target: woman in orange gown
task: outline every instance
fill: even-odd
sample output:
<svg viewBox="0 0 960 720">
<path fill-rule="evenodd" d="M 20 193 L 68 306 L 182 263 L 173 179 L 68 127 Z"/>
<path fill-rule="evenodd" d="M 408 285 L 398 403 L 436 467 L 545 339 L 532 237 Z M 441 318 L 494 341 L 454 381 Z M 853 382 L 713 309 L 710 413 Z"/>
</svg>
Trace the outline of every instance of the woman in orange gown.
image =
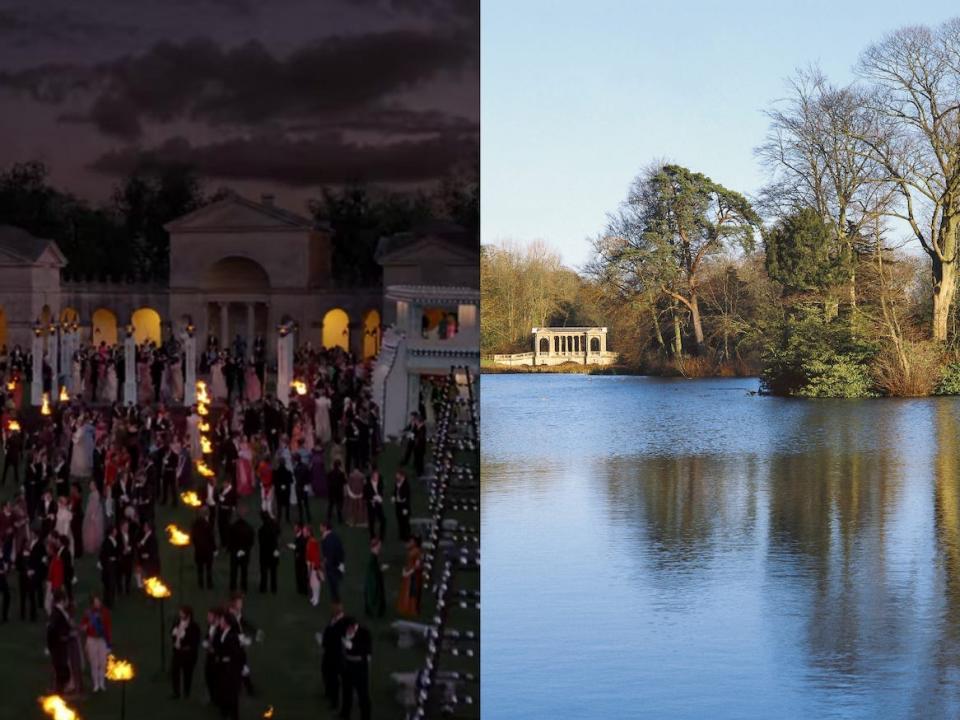
<svg viewBox="0 0 960 720">
<path fill-rule="evenodd" d="M 419 538 L 411 537 L 407 542 L 407 557 L 405 566 L 402 572 L 402 579 L 396 607 L 398 614 L 408 617 L 415 617 L 419 616 L 422 589 L 423 575 L 420 544 Z"/>
</svg>

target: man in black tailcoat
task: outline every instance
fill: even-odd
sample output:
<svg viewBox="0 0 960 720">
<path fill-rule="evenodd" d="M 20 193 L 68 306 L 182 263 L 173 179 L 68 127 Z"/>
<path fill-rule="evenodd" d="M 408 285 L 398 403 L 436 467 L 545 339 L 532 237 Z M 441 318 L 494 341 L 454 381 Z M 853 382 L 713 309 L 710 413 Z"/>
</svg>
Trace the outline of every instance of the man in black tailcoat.
<svg viewBox="0 0 960 720">
<path fill-rule="evenodd" d="M 214 531 L 209 519 L 210 513 L 208 507 L 202 507 L 191 529 L 191 543 L 194 549 L 195 557 L 195 563 L 197 567 L 198 585 L 200 589 L 213 589 L 212 570 L 213 560 L 216 547 Z"/>
</svg>

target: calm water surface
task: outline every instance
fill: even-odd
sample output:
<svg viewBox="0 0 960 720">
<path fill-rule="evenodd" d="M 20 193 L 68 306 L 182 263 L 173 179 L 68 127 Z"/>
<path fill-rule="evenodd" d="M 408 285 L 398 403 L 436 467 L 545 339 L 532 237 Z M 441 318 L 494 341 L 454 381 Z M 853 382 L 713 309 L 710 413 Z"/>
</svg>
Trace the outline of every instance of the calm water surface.
<svg viewBox="0 0 960 720">
<path fill-rule="evenodd" d="M 481 378 L 483 535 L 482 714 L 488 719 L 623 718 L 960 718 L 960 403 L 952 399 L 841 401 L 786 400 L 749 395 L 758 383 L 741 379 L 683 380 L 565 375 L 490 375 Z"/>
</svg>

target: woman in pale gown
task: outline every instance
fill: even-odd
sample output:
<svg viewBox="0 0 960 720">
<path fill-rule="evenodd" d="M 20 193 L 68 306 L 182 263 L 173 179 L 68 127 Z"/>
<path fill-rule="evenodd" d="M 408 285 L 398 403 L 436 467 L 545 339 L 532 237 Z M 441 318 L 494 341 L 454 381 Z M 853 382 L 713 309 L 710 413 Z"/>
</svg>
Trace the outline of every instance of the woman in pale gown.
<svg viewBox="0 0 960 720">
<path fill-rule="evenodd" d="M 86 415 L 81 415 L 73 432 L 70 474 L 73 477 L 86 478 L 92 476 L 93 454 L 95 442 L 95 431 Z"/>
<path fill-rule="evenodd" d="M 181 359 L 177 356 L 169 366 L 170 374 L 170 381 L 172 398 L 175 403 L 182 403 L 184 395 L 184 382 Z"/>
<path fill-rule="evenodd" d="M 100 494 L 95 483 L 91 481 L 89 485 L 90 490 L 87 501 L 82 527 L 82 533 L 83 549 L 86 554 L 96 556 L 100 551 L 104 535 L 104 512 Z"/>
<path fill-rule="evenodd" d="M 67 538 L 69 545 L 69 549 L 71 556 L 75 555 L 73 534 L 71 531 L 71 523 L 73 515 L 69 507 L 67 496 L 60 496 L 58 507 L 55 517 L 55 529 L 57 533 Z"/>
<path fill-rule="evenodd" d="M 71 370 L 70 386 L 69 390 L 72 397 L 83 397 L 83 388 L 81 372 L 81 364 L 79 358 L 79 353 L 75 353 L 72 361 Z"/>
<path fill-rule="evenodd" d="M 317 397 L 314 415 L 314 431 L 317 439 L 321 445 L 325 445 L 330 442 L 332 435 L 330 421 L 330 412 L 331 402 L 325 393 Z"/>
<path fill-rule="evenodd" d="M 103 384 L 103 390 L 102 401 L 106 403 L 112 404 L 117 401 L 118 381 L 114 362 L 110 361 L 107 365 L 107 369 L 105 375 L 105 381 Z"/>
<path fill-rule="evenodd" d="M 187 432 L 189 447 L 189 452 L 191 459 L 195 460 L 199 459 L 202 455 L 200 440 L 199 424 L 201 423 L 202 419 L 197 412 L 196 406 L 193 406 L 189 415 L 186 420 Z"/>
<path fill-rule="evenodd" d="M 219 401 L 226 400 L 228 395 L 223 369 L 223 359 L 218 357 L 212 366 L 211 375 L 211 393 L 214 401 Z"/>
<path fill-rule="evenodd" d="M 138 400 L 142 403 L 151 403 L 155 395 L 150 372 L 150 360 L 149 355 L 145 353 L 141 360 L 137 362 L 138 384 Z"/>
<path fill-rule="evenodd" d="M 245 374 L 245 397 L 247 402 L 258 402 L 261 398 L 261 388 L 259 378 L 256 373 L 255 365 L 251 363 L 247 367 Z"/>
<path fill-rule="evenodd" d="M 236 465 L 236 488 L 237 494 L 243 497 L 249 496 L 254 491 L 253 464 L 252 465 L 253 456 L 252 447 L 246 437 L 240 443 L 238 453 L 238 457 Z"/>
</svg>

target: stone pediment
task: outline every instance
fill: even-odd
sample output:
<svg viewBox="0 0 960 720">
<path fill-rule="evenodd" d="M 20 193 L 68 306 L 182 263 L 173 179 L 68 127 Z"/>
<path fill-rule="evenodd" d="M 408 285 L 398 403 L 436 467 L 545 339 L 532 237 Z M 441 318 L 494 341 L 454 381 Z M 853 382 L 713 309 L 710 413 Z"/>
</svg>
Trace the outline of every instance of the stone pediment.
<svg viewBox="0 0 960 720">
<path fill-rule="evenodd" d="M 258 203 L 235 195 L 220 200 L 170 222 L 164 227 L 171 233 L 258 231 L 310 231 L 315 225 L 314 221 L 270 204 Z"/>
<path fill-rule="evenodd" d="M 392 249 L 379 253 L 378 262 L 382 265 L 420 264 L 428 260 L 433 263 L 445 264 L 476 263 L 478 251 L 473 253 L 466 247 L 438 238 L 425 236 L 396 249 Z"/>
</svg>

